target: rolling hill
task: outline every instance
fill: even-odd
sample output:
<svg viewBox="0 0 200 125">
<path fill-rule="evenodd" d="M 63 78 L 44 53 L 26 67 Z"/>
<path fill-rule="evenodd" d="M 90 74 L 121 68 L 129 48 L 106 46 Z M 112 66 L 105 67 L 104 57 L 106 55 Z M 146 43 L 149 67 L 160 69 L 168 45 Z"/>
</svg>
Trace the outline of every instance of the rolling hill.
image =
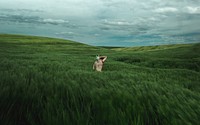
<svg viewBox="0 0 200 125">
<path fill-rule="evenodd" d="M 195 125 L 199 124 L 200 112 L 200 43 L 156 46 L 142 47 L 116 48 L 95 47 L 72 41 L 59 39 L 33 36 L 14 35 L 2 34 L 0 36 L 0 125 L 64 125 L 68 124 L 75 125 L 165 125 L 173 124 L 190 125 Z M 96 72 L 92 70 L 93 63 L 97 54 L 106 55 L 108 58 L 104 65 L 103 72 Z"/>
</svg>

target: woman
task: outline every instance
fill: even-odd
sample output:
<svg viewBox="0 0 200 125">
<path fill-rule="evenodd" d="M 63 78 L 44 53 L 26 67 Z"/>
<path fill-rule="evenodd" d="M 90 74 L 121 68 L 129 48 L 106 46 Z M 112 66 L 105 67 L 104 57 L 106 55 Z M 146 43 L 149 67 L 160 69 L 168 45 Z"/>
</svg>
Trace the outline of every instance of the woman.
<svg viewBox="0 0 200 125">
<path fill-rule="evenodd" d="M 107 58 L 107 56 L 101 56 L 97 55 L 96 58 L 96 60 L 93 65 L 93 70 L 95 70 L 101 72 L 103 67 L 103 65 Z"/>
</svg>

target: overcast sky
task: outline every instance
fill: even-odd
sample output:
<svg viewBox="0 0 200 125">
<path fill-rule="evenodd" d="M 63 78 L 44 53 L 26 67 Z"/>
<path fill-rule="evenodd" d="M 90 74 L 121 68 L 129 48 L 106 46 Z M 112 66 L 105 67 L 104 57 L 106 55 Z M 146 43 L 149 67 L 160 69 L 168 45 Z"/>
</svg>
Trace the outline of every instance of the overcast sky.
<svg viewBox="0 0 200 125">
<path fill-rule="evenodd" d="M 24 34 L 63 38 L 85 43 L 90 45 L 107 46 L 130 46 L 153 45 L 167 44 L 200 42 L 200 0 L 125 0 L 0 0 L 0 33 Z"/>
</svg>

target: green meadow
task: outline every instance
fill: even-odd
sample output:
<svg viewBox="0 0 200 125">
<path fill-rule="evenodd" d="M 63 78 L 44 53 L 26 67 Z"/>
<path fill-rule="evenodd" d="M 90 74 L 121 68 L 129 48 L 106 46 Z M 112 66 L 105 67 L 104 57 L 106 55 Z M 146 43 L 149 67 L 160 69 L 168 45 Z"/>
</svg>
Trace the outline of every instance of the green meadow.
<svg viewBox="0 0 200 125">
<path fill-rule="evenodd" d="M 198 125 L 200 122 L 200 43 L 192 44 L 165 45 L 159 46 L 129 47 L 125 48 L 105 47 L 96 47 L 66 40 L 42 37 L 0 34 L 0 125 Z M 103 72 L 99 72 L 93 71 L 92 66 L 95 60 L 97 54 L 108 56 L 103 68 Z"/>
</svg>

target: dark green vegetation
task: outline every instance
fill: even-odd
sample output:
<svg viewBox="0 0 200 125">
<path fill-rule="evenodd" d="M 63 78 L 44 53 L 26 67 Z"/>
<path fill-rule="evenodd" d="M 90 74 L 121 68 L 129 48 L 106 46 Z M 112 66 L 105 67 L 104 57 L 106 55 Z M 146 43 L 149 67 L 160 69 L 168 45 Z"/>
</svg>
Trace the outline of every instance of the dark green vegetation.
<svg viewBox="0 0 200 125">
<path fill-rule="evenodd" d="M 182 125 L 197 125 L 200 121 L 200 44 L 176 45 L 147 47 L 125 48 L 107 48 L 94 47 L 74 42 L 58 39 L 13 35 L 0 35 L 0 125 L 169 125 L 173 124 Z M 108 57 L 104 67 L 104 71 L 100 73 L 92 71 L 92 67 L 96 54 L 107 55 Z"/>
</svg>

